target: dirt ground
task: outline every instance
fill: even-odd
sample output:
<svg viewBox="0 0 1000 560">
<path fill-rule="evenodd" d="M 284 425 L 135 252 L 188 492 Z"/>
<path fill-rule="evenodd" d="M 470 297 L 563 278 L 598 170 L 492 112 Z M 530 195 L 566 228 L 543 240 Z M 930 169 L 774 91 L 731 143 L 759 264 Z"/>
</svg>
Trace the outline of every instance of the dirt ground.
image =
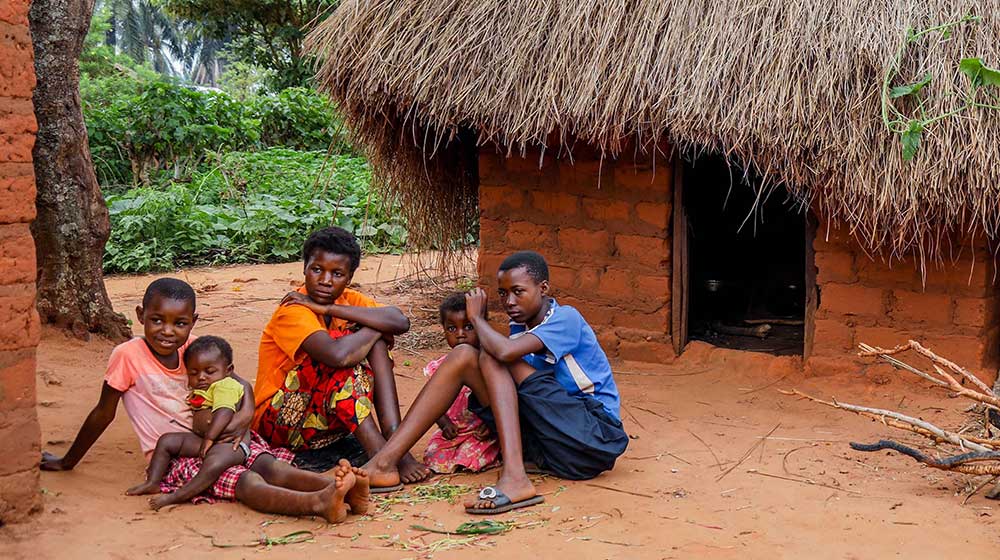
<svg viewBox="0 0 1000 560">
<path fill-rule="evenodd" d="M 998 505 L 977 495 L 963 504 L 964 492 L 981 480 L 928 469 L 893 453 L 862 454 L 848 449 L 848 441 L 872 441 L 891 433 L 889 429 L 865 419 L 779 394 L 777 388 L 797 388 L 820 396 L 897 409 L 953 428 L 963 422 L 966 403 L 894 374 L 876 380 L 845 372 L 840 376 L 803 379 L 798 359 L 737 352 L 693 342 L 682 358 L 667 366 L 620 364 L 615 369 L 624 404 L 623 419 L 633 439 L 614 471 L 588 482 L 569 482 L 543 477 L 536 479 L 546 504 L 497 519 L 517 521 L 514 531 L 461 543 L 461 539 L 410 528 L 411 524 L 451 529 L 470 519 L 459 505 L 444 501 L 417 504 L 395 503 L 371 518 L 351 518 L 345 525 L 327 526 L 316 519 L 294 519 L 259 514 L 237 504 L 182 506 L 158 513 L 148 510 L 144 498 L 123 496 L 123 490 L 143 477 L 143 460 L 124 411 L 72 473 L 42 473 L 44 511 L 29 523 L 0 529 L 0 558 L 187 558 L 213 555 L 218 558 L 296 558 L 337 552 L 359 558 L 414 558 L 432 556 L 443 559 L 500 553 L 510 557 L 641 558 L 821 558 L 956 557 L 1000 550 L 1000 535 L 994 532 Z M 200 289 L 198 334 L 221 334 L 233 343 L 238 371 L 249 379 L 254 374 L 259 333 L 277 302 L 302 277 L 299 264 L 190 270 L 176 274 Z M 62 454 L 96 399 L 112 343 L 100 340 L 82 342 L 48 329 L 39 348 L 38 393 L 43 448 Z M 390 257 L 367 259 L 356 278 L 365 291 L 415 317 L 416 331 L 396 350 L 402 403 L 409 403 L 421 385 L 421 367 L 443 351 L 433 320 L 437 295 L 455 281 L 416 281 L 411 263 Z M 151 276 L 108 278 L 108 288 L 116 309 L 130 316 Z M 248 544 L 262 536 L 279 537 L 302 529 L 313 532 L 312 542 L 264 547 L 215 548 L 215 544 Z M 494 480 L 494 473 L 457 476 L 445 482 L 476 487 Z M 903 442 L 917 440 L 893 432 Z"/>
</svg>

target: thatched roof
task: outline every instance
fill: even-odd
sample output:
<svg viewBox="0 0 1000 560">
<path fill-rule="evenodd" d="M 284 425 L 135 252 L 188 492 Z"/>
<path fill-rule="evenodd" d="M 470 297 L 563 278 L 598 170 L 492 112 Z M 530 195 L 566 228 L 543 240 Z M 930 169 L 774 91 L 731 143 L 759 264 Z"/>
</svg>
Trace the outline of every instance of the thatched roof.
<svg viewBox="0 0 1000 560">
<path fill-rule="evenodd" d="M 474 183 L 446 160 L 461 151 L 461 142 L 446 143 L 460 128 L 476 131 L 479 141 L 515 149 L 546 142 L 553 133 L 591 143 L 613 156 L 631 139 L 647 147 L 664 137 L 684 150 L 718 150 L 753 166 L 831 219 L 849 226 L 867 246 L 909 253 L 921 246 L 934 252 L 945 237 L 1000 234 L 1000 111 L 978 109 L 938 121 L 926 134 L 915 160 L 902 161 L 899 139 L 882 124 L 881 83 L 909 28 L 923 29 L 973 14 L 985 16 L 980 24 L 959 26 L 946 41 L 934 33 L 909 48 L 893 85 L 909 83 L 929 72 L 933 79 L 923 92 L 927 115 L 946 112 L 960 101 L 948 91 L 966 91 L 968 80 L 957 69 L 962 57 L 981 57 L 987 65 L 1000 65 L 1000 0 L 508 0 L 347 0 L 309 36 L 308 48 L 320 56 L 318 83 L 336 99 L 373 161 L 380 179 L 410 204 L 411 221 L 445 232 L 448 218 L 435 219 L 435 207 L 474 212 Z"/>
</svg>

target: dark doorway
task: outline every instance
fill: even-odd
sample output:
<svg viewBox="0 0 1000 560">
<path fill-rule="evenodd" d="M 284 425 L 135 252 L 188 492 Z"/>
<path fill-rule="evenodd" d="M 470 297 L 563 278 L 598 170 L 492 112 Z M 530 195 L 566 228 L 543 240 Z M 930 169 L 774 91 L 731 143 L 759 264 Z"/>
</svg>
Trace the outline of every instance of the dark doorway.
<svg viewBox="0 0 1000 560">
<path fill-rule="evenodd" d="M 761 192 L 759 178 L 717 156 L 706 156 L 683 164 L 681 185 L 686 238 L 687 306 L 687 334 L 692 339 L 704 340 L 716 346 L 784 355 L 803 355 L 806 309 L 807 213 L 780 188 Z"/>
</svg>

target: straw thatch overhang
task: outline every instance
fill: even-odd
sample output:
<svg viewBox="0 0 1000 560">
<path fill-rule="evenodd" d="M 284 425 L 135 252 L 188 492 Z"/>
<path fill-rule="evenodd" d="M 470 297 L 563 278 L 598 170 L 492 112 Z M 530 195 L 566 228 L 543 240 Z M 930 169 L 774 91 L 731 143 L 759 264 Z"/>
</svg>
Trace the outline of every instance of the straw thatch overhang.
<svg viewBox="0 0 1000 560">
<path fill-rule="evenodd" d="M 929 71 L 934 79 L 925 91 L 927 114 L 946 112 L 957 102 L 946 92 L 965 89 L 966 80 L 956 67 L 963 57 L 981 57 L 988 65 L 1000 65 L 1000 1 L 922 0 L 632 0 L 347 0 L 309 36 L 308 48 L 320 57 L 318 82 L 339 104 L 349 124 L 372 159 L 377 177 L 404 201 L 412 226 L 425 241 L 442 232 L 454 238 L 456 217 L 475 212 L 475 168 L 459 165 L 471 145 L 495 144 L 515 152 L 536 144 L 558 152 L 551 139 L 588 142 L 615 156 L 629 145 L 652 149 L 661 138 L 685 151 L 717 150 L 751 166 L 832 221 L 848 225 L 864 245 L 898 254 L 947 254 L 946 242 L 1000 234 L 1000 111 L 977 110 L 936 123 L 913 161 L 902 161 L 899 140 L 882 125 L 880 96 L 883 78 L 908 28 L 924 28 L 974 14 L 985 17 L 981 24 L 961 26 L 944 42 L 937 35 L 910 48 L 897 83 L 907 83 Z"/>
</svg>

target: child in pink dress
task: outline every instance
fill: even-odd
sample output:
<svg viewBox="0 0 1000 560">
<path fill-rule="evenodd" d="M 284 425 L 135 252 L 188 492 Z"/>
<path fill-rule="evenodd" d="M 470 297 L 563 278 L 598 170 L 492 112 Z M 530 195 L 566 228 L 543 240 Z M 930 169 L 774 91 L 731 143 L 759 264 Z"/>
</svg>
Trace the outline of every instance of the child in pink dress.
<svg viewBox="0 0 1000 560">
<path fill-rule="evenodd" d="M 432 436 L 424 455 L 424 464 L 438 474 L 452 473 L 461 468 L 475 473 L 499 465 L 500 449 L 499 444 L 485 423 L 468 408 L 468 400 L 471 390 L 464 386 L 447 412 L 437 420 L 439 428 Z M 478 348 L 478 338 L 471 322 L 467 320 L 464 293 L 454 293 L 445 299 L 439 308 L 441 322 L 448 345 L 453 348 L 461 344 L 468 344 Z M 448 355 L 429 362 L 423 371 L 425 376 L 431 377 Z"/>
</svg>

